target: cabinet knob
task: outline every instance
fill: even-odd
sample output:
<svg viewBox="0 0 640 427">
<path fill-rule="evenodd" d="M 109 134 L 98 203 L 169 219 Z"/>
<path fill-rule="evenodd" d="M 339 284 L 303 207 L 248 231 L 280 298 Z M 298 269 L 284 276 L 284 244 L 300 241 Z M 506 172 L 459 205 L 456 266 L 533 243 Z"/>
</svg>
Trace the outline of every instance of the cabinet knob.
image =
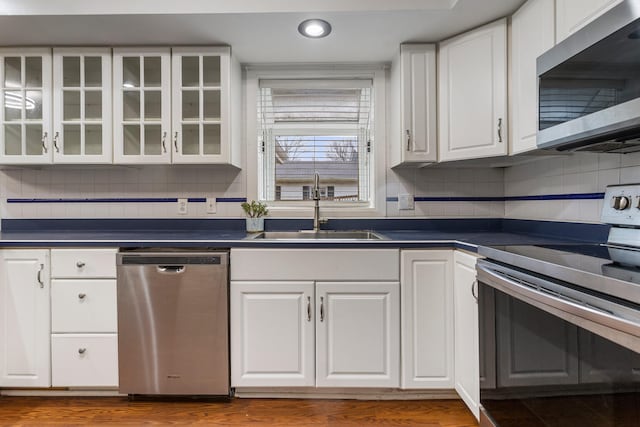
<svg viewBox="0 0 640 427">
<path fill-rule="evenodd" d="M 79 348 L 78 351 L 78 353 L 82 355 L 86 353 L 86 348 Z"/>
<path fill-rule="evenodd" d="M 86 265 L 85 262 L 81 261 L 77 261 L 76 264 L 76 265 L 78 268 L 82 268 Z"/>
<path fill-rule="evenodd" d="M 86 294 L 84 293 L 80 293 L 79 292 L 78 297 L 80 300 L 84 300 L 86 296 Z"/>
</svg>

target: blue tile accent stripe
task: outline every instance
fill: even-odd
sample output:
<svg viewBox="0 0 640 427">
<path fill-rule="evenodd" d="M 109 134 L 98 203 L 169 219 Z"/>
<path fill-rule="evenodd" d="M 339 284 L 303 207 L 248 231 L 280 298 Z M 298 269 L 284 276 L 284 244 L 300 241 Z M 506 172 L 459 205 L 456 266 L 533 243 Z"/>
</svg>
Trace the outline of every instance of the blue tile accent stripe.
<svg viewBox="0 0 640 427">
<path fill-rule="evenodd" d="M 9 198 L 6 203 L 177 203 L 178 198 L 51 198 Z M 236 203 L 245 202 L 247 198 L 216 198 L 216 203 Z M 188 202 L 193 203 L 206 203 L 206 198 L 196 198 L 188 198 Z"/>
<path fill-rule="evenodd" d="M 525 201 L 534 200 L 538 201 L 545 200 L 594 200 L 603 199 L 605 193 L 574 193 L 570 194 L 556 194 L 542 195 L 520 196 L 490 197 L 469 197 L 465 196 L 459 197 L 451 197 L 447 196 L 439 197 L 428 197 L 418 196 L 414 197 L 414 202 L 439 202 L 462 201 L 484 202 L 499 201 Z M 386 202 L 398 202 L 398 197 L 387 197 Z"/>
</svg>

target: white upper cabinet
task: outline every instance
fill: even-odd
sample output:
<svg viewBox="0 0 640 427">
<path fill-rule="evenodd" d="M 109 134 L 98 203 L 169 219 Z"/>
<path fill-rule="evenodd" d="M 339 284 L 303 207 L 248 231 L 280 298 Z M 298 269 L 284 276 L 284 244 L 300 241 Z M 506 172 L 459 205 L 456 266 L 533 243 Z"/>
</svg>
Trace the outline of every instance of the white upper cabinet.
<svg viewBox="0 0 640 427">
<path fill-rule="evenodd" d="M 610 9 L 624 0 L 555 0 L 556 20 L 556 43 L 560 42 L 586 25 Z"/>
<path fill-rule="evenodd" d="M 439 48 L 438 118 L 439 140 L 439 161 L 445 161 L 498 156 L 507 154 L 507 32 L 506 19 L 501 19 L 487 25 L 442 42 Z"/>
<path fill-rule="evenodd" d="M 111 73 L 111 48 L 55 48 L 53 54 L 53 98 L 54 102 L 53 115 L 53 157 L 55 163 L 112 163 L 112 129 L 111 112 L 112 108 Z"/>
<path fill-rule="evenodd" d="M 554 46 L 555 23 L 554 18 L 554 0 L 529 0 L 512 16 L 511 29 L 510 63 L 511 75 L 511 96 L 510 100 L 511 112 L 511 122 L 510 154 L 516 154 L 526 152 L 537 148 L 536 143 L 536 135 L 538 127 L 538 96 L 536 62 L 537 57 Z"/>
<path fill-rule="evenodd" d="M 51 112 L 52 108 L 51 95 L 52 84 L 51 77 L 51 51 L 47 48 L 5 48 L 0 50 L 0 129 L 0 164 L 47 164 L 52 162 Z"/>
<path fill-rule="evenodd" d="M 172 53 L 173 123 L 173 163 L 223 163 L 238 164 L 237 154 L 229 142 L 231 137 L 231 60 L 229 47 L 199 47 L 195 48 L 173 48 Z M 237 102 L 241 98 L 235 98 Z"/>
<path fill-rule="evenodd" d="M 436 103 L 436 47 L 432 44 L 408 44 L 400 46 L 400 54 L 392 66 L 392 74 L 393 90 L 396 91 L 392 111 L 396 115 L 392 118 L 395 122 L 392 128 L 394 133 L 390 143 L 390 163 L 392 167 L 400 165 L 423 165 L 437 160 Z"/>
<path fill-rule="evenodd" d="M 113 65 L 114 157 L 115 163 L 164 164 L 171 163 L 171 125 L 170 90 L 171 86 L 170 75 L 170 48 L 119 48 L 113 50 Z"/>
</svg>

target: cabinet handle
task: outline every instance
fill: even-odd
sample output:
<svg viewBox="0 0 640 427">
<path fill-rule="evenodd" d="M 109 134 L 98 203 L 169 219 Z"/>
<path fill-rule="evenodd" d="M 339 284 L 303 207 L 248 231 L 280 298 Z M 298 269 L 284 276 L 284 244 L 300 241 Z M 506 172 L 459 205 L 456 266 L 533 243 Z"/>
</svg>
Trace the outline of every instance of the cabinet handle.
<svg viewBox="0 0 640 427">
<path fill-rule="evenodd" d="M 324 298 L 322 297 L 320 297 L 320 303 L 321 301 L 320 308 L 320 321 L 323 322 L 324 318 Z"/>
<path fill-rule="evenodd" d="M 78 351 L 79 354 L 82 355 L 85 353 L 86 353 L 86 348 L 79 348 Z"/>
<path fill-rule="evenodd" d="M 44 153 L 48 153 L 48 148 L 46 142 L 48 137 L 48 133 L 46 132 L 44 132 L 41 140 L 43 151 Z"/>
<path fill-rule="evenodd" d="M 165 153 L 167 152 L 166 147 L 166 141 L 167 131 L 163 132 L 161 144 L 162 146 L 163 153 Z"/>
<path fill-rule="evenodd" d="M 54 138 L 53 139 L 53 143 L 55 151 L 58 153 L 60 152 L 58 144 L 59 136 L 59 132 L 55 132 Z"/>
<path fill-rule="evenodd" d="M 173 139 L 175 151 L 177 153 L 179 152 L 178 145 L 178 133 L 177 130 L 174 134 L 174 139 Z"/>
<path fill-rule="evenodd" d="M 478 297 L 475 289 L 478 283 L 477 280 L 474 280 L 471 287 L 471 291 L 472 295 L 476 302 L 478 302 Z"/>
<path fill-rule="evenodd" d="M 42 277 L 42 273 L 44 269 L 44 264 L 40 264 L 40 267 L 37 274 L 37 280 L 40 286 L 40 288 L 44 288 L 44 283 Z"/>
<path fill-rule="evenodd" d="M 86 296 L 86 294 L 84 293 L 80 293 L 79 292 L 78 297 L 80 300 L 84 300 L 84 299 Z"/>
<path fill-rule="evenodd" d="M 501 143 L 503 142 L 502 135 L 502 118 L 498 118 L 497 135 L 498 133 L 498 142 Z"/>
<path fill-rule="evenodd" d="M 407 148 L 407 151 L 411 151 L 411 133 L 409 129 L 406 129 Z"/>
<path fill-rule="evenodd" d="M 76 265 L 78 268 L 82 268 L 86 265 L 85 262 L 81 261 L 77 261 L 76 264 Z"/>
<path fill-rule="evenodd" d="M 307 319 L 310 323 L 311 319 L 311 299 L 309 295 L 307 298 Z"/>
</svg>

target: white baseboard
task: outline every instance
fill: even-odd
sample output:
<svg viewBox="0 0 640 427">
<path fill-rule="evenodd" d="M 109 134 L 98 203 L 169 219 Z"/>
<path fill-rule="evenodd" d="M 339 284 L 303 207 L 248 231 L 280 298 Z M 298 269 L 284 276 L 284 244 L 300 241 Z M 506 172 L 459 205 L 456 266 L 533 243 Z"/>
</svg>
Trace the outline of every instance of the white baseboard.
<svg viewBox="0 0 640 427">
<path fill-rule="evenodd" d="M 0 391 L 0 395 L 5 396 L 30 396 L 53 397 L 103 397 L 128 396 L 125 394 L 120 394 L 117 389 L 4 389 Z"/>
</svg>

